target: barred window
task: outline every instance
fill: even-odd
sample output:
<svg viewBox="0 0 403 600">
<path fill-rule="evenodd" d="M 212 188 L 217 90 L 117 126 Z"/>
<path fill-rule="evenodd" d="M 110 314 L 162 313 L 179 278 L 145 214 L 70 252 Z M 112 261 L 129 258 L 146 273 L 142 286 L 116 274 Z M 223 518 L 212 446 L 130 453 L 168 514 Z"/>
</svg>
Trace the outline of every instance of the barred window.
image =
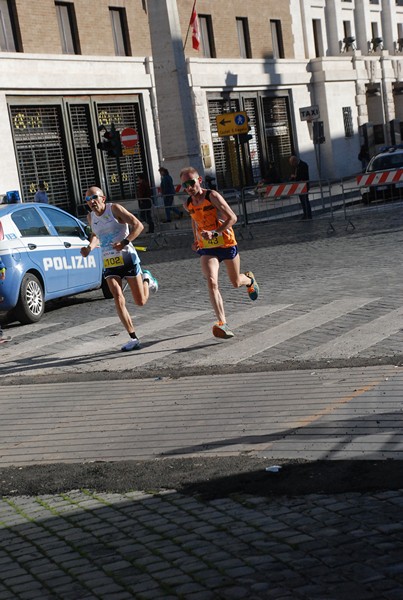
<svg viewBox="0 0 403 600">
<path fill-rule="evenodd" d="M 345 137 L 353 137 L 354 133 L 353 126 L 352 112 L 351 107 L 343 107 L 342 109 L 343 113 L 344 127 L 345 133 Z"/>
</svg>

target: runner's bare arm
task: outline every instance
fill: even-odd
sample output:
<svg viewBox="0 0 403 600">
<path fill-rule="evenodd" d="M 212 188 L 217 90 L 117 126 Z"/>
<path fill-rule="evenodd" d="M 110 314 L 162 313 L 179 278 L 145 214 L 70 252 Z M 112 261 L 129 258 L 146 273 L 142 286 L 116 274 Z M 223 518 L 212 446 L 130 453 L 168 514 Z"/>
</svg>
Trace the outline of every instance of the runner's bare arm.
<svg viewBox="0 0 403 600">
<path fill-rule="evenodd" d="M 230 207 L 221 194 L 214 190 L 215 191 L 211 191 L 209 198 L 212 204 L 217 208 L 219 217 L 221 221 L 220 226 L 216 230 L 217 233 L 220 233 L 232 226 L 237 222 L 237 216 Z"/>
<path fill-rule="evenodd" d="M 80 250 L 80 254 L 85 257 L 89 255 L 92 250 L 99 245 L 99 241 L 96 235 L 91 230 L 91 233 L 89 239 L 89 245 L 81 248 Z M 89 213 L 87 216 L 87 220 L 90 228 L 91 228 L 91 218 Z"/>
<path fill-rule="evenodd" d="M 197 228 L 196 224 L 193 219 L 191 219 L 191 223 L 194 239 L 193 243 L 192 244 L 192 248 L 195 252 L 197 249 L 197 236 L 196 232 Z M 186 198 L 183 203 L 183 207 L 188 214 L 189 214 L 188 203 L 188 198 Z"/>
<path fill-rule="evenodd" d="M 112 212 L 115 218 L 121 223 L 125 223 L 129 225 L 130 230 L 129 234 L 126 239 L 127 239 L 131 242 L 137 238 L 144 229 L 144 225 L 136 217 L 120 204 L 112 204 Z M 126 246 L 118 242 L 113 245 L 115 249 L 120 250 Z"/>
</svg>

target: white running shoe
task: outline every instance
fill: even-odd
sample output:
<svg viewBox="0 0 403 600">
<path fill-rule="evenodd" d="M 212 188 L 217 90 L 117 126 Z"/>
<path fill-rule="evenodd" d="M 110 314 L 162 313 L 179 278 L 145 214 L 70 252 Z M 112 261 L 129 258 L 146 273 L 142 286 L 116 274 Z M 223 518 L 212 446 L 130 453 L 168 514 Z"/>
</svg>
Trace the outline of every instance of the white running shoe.
<svg viewBox="0 0 403 600">
<path fill-rule="evenodd" d="M 121 350 L 124 352 L 133 351 L 131 350 L 139 349 L 140 347 L 140 340 L 139 342 L 138 338 L 132 338 L 123 346 L 122 346 Z"/>
<path fill-rule="evenodd" d="M 143 280 L 148 280 L 149 287 L 149 291 L 153 293 L 157 292 L 159 287 L 157 279 L 153 276 L 149 270 L 144 269 L 143 272 Z"/>
</svg>

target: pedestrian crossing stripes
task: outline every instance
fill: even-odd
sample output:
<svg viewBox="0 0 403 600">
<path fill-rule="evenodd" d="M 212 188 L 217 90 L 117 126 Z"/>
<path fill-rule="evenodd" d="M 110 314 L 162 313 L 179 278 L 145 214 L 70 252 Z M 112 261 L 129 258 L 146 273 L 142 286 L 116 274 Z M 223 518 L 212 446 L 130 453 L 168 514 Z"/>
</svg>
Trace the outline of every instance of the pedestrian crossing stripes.
<svg viewBox="0 0 403 600">
<path fill-rule="evenodd" d="M 219 364 L 222 359 L 228 364 L 236 364 L 246 359 L 251 355 L 255 355 L 280 344 L 296 336 L 320 326 L 345 314 L 370 303 L 374 299 L 368 298 L 342 298 L 334 301 L 311 311 L 307 314 L 301 315 L 282 324 L 260 332 L 242 341 L 232 344 L 230 356 L 227 349 L 222 348 L 212 355 L 206 357 L 196 363 L 198 365 L 204 365 Z"/>
<path fill-rule="evenodd" d="M 116 316 L 106 318 L 92 319 L 85 323 L 72 327 L 67 328 L 64 326 L 60 326 L 57 331 L 40 336 L 30 341 L 25 340 L 23 344 L 15 346 L 9 345 L 7 349 L 7 354 L 13 357 L 25 354 L 31 355 L 41 349 L 54 344 L 60 344 L 60 349 L 70 339 L 83 336 L 109 326 L 116 324 Z M 34 325 L 30 327 L 36 327 Z"/>
<path fill-rule="evenodd" d="M 204 369 L 219 365 L 235 366 L 252 359 L 258 362 L 260 354 L 311 332 L 319 332 L 323 326 L 327 326 L 326 338 L 319 334 L 311 336 L 308 347 L 296 344 L 288 359 L 293 360 L 316 360 L 357 356 L 375 345 L 399 333 L 403 314 L 403 307 L 387 310 L 385 314 L 370 310 L 382 299 L 373 297 L 343 297 L 308 310 L 306 306 L 282 303 L 265 305 L 260 302 L 231 314 L 231 327 L 235 332 L 235 338 L 230 340 L 218 340 L 212 336 L 213 317 L 210 309 L 179 310 L 170 314 L 163 314 L 153 318 L 140 316 L 138 331 L 143 345 L 140 350 L 124 354 L 119 350 L 128 338 L 115 314 L 68 327 L 60 326 L 54 332 L 33 324 L 28 331 L 35 331 L 35 337 L 20 342 L 14 338 L 2 351 L 3 374 L 23 373 L 27 366 L 36 373 L 48 374 L 65 372 L 84 373 L 94 370 L 111 370 L 118 372 L 148 367 L 157 368 L 196 368 Z M 353 315 L 357 310 L 362 324 L 357 326 L 354 318 L 349 327 L 337 329 L 338 320 Z M 280 361 L 287 360 L 287 350 L 282 350 Z M 295 317 L 296 309 L 302 313 Z M 270 325 L 266 324 L 269 316 Z"/>
<path fill-rule="evenodd" d="M 323 358 L 349 358 L 370 347 L 390 336 L 400 331 L 402 328 L 403 306 L 368 323 L 359 326 L 339 336 L 335 339 L 318 346 L 313 350 L 308 351 L 301 354 L 300 358 L 304 360 L 310 359 L 319 354 Z"/>
<path fill-rule="evenodd" d="M 194 323 L 198 323 L 203 316 L 212 314 L 210 310 L 206 311 L 189 311 L 159 318 L 141 326 L 143 349 L 130 354 L 119 355 L 119 360 L 115 367 L 120 370 L 142 366 L 156 360 L 160 361 L 167 357 L 185 349 L 205 343 L 209 340 L 215 341 L 211 332 L 211 325 L 205 325 L 194 328 Z M 234 321 L 240 326 L 281 310 L 290 305 L 254 306 L 247 310 L 240 311 L 234 315 Z M 147 337 L 168 327 L 175 327 L 190 320 L 193 321 L 191 328 L 187 325 L 175 336 L 156 343 L 151 346 L 147 346 Z M 77 350 L 72 349 L 60 353 L 60 359 L 71 358 L 78 355 Z M 84 350 L 96 353 L 99 349 L 99 341 L 84 345 Z M 110 350 L 110 338 L 108 344 Z"/>
</svg>

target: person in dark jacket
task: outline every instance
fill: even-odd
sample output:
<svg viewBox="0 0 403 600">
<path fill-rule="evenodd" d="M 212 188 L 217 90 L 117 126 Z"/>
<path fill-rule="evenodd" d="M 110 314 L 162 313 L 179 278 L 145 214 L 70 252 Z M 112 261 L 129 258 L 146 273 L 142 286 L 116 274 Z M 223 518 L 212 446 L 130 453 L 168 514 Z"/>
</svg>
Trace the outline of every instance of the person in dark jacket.
<svg viewBox="0 0 403 600">
<path fill-rule="evenodd" d="M 138 181 L 137 189 L 139 208 L 139 217 L 141 221 L 145 221 L 148 225 L 148 233 L 154 233 L 154 222 L 152 216 L 152 194 L 149 182 L 145 173 L 140 173 L 137 175 Z"/>
<path fill-rule="evenodd" d="M 370 160 L 370 157 L 368 149 L 365 143 L 361 146 L 358 156 L 358 160 L 361 161 L 362 172 L 365 172 L 367 166 Z"/>
<path fill-rule="evenodd" d="M 171 210 L 180 218 L 184 217 L 183 216 L 183 212 L 173 205 L 174 198 L 176 191 L 171 177 L 168 170 L 164 167 L 160 167 L 159 170 L 161 177 L 161 183 L 160 185 L 164 203 L 166 216 L 166 222 L 171 222 Z"/>
<path fill-rule="evenodd" d="M 308 188 L 309 190 L 309 168 L 308 164 L 293 154 L 289 159 L 289 163 L 292 169 L 292 172 L 290 178 L 292 181 L 301 182 L 307 182 Z M 312 219 L 312 212 L 308 193 L 304 194 L 300 194 L 299 197 L 303 211 L 303 215 L 302 220 L 308 220 Z"/>
</svg>

